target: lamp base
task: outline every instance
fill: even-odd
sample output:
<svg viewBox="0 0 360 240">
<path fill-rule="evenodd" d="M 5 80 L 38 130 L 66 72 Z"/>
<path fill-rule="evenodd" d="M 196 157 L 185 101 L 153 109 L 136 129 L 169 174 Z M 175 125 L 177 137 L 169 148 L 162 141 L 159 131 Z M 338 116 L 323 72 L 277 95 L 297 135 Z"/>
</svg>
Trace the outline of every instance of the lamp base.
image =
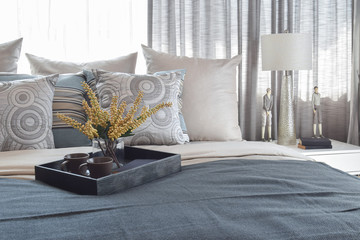
<svg viewBox="0 0 360 240">
<path fill-rule="evenodd" d="M 295 119 L 293 102 L 292 85 L 292 80 L 291 75 L 286 74 L 283 78 L 282 83 L 281 89 L 280 106 L 280 112 L 278 128 L 278 139 L 277 143 L 281 145 L 296 145 Z"/>
</svg>

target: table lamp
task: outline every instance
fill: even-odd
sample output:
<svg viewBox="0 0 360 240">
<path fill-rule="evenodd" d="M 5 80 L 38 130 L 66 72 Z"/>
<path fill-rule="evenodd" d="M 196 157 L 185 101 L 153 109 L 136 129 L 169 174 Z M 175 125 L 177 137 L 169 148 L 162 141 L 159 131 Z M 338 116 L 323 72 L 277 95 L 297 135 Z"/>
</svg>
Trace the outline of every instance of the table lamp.
<svg viewBox="0 0 360 240">
<path fill-rule="evenodd" d="M 290 71 L 295 70 L 312 70 L 312 40 L 310 34 L 290 33 L 284 32 L 286 33 L 264 35 L 261 37 L 262 57 L 262 71 L 286 71 L 282 80 L 280 102 L 280 111 L 278 131 L 278 139 L 277 143 L 281 145 L 296 145 L 295 119 L 293 101 L 293 84 Z"/>
</svg>

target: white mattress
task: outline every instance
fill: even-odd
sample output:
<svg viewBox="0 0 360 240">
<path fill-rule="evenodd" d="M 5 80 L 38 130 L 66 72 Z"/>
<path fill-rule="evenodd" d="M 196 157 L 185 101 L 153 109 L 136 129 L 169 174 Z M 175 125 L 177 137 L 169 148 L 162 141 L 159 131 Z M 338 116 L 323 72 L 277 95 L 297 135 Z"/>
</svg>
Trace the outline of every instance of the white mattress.
<svg viewBox="0 0 360 240">
<path fill-rule="evenodd" d="M 253 142 L 248 141 L 218 142 L 202 141 L 204 142 L 192 142 L 184 145 L 158 146 L 154 145 L 144 146 L 137 146 L 142 148 L 181 154 L 182 160 L 182 165 L 186 165 L 224 159 L 238 158 L 255 159 L 280 160 L 313 160 L 300 153 L 285 147 L 273 143 Z M 46 149 L 42 150 L 24 150 L 4 152 L 0 152 L 0 177 L 28 179 L 34 179 L 34 166 L 40 164 L 62 159 L 65 154 L 79 152 L 92 152 L 92 147 L 79 147 L 75 148 Z"/>
</svg>

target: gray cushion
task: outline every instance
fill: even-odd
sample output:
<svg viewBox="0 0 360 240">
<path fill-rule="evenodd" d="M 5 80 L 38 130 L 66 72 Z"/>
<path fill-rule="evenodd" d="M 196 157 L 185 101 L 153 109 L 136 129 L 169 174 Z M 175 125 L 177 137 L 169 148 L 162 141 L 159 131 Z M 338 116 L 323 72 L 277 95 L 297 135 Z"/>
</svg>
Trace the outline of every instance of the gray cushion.
<svg viewBox="0 0 360 240">
<path fill-rule="evenodd" d="M 30 64 L 32 74 L 36 74 L 43 75 L 59 73 L 59 74 L 66 73 L 76 73 L 81 71 L 84 69 L 89 69 L 96 68 L 103 69 L 109 71 L 118 71 L 123 72 L 134 73 L 136 65 L 137 55 L 136 52 L 128 55 L 106 60 L 97 61 L 81 63 L 69 62 L 52 60 L 26 53 L 26 56 Z"/>
<path fill-rule="evenodd" d="M 0 44 L 0 72 L 7 72 L 16 73 L 17 71 L 17 63 L 20 55 L 22 43 L 22 38 L 16 40 Z"/>
<path fill-rule="evenodd" d="M 55 85 L 59 75 L 53 75 L 46 77 L 41 77 L 33 79 L 17 80 L 6 82 L 0 82 L 0 151 L 6 151 L 28 149 L 39 149 L 54 148 L 54 143 L 53 134 L 51 130 L 52 124 L 52 102 L 54 95 Z"/>
<path fill-rule="evenodd" d="M 86 80 L 83 74 L 63 74 L 60 75 L 55 87 L 55 95 L 53 101 L 53 123 L 52 128 L 55 146 L 56 148 L 71 147 L 86 146 L 91 145 L 91 141 L 84 135 L 77 130 L 67 125 L 56 117 L 57 112 L 66 114 L 82 123 L 86 122 L 86 116 L 84 111 L 82 108 L 82 101 L 84 100 L 85 92 L 80 83 Z M 0 82 L 24 79 L 36 78 L 36 75 L 20 74 L 0 74 Z"/>
<path fill-rule="evenodd" d="M 181 110 L 182 108 L 182 101 L 183 85 L 186 72 L 186 70 L 184 69 L 177 69 L 173 70 L 157 72 L 153 75 L 160 75 L 164 74 L 165 75 L 171 73 L 178 73 L 180 77 L 180 81 L 179 84 L 180 84 L 177 103 L 178 105 L 178 110 L 180 125 L 184 135 L 187 140 L 188 138 L 187 129 L 185 121 Z M 91 71 L 85 70 L 83 70 L 83 72 L 86 77 L 88 85 L 90 86 L 95 93 L 97 93 L 96 88 L 96 80 L 94 75 Z"/>
<path fill-rule="evenodd" d="M 0 73 L 0 82 L 4 82 L 16 80 L 31 79 L 41 77 L 40 75 L 35 75 L 23 74 L 7 73 Z"/>
<path fill-rule="evenodd" d="M 153 75 L 160 75 L 177 72 L 178 73 L 181 75 L 180 87 L 180 91 L 178 95 L 178 110 L 180 125 L 184 135 L 185 134 L 186 134 L 186 138 L 189 138 L 187 134 L 187 129 L 185 121 L 181 110 L 182 108 L 182 103 L 183 85 L 185 77 L 186 71 L 185 69 L 175 69 L 177 70 L 173 70 L 157 72 Z"/>
<path fill-rule="evenodd" d="M 164 144 L 168 145 L 175 144 L 183 144 L 189 140 L 187 134 L 183 134 L 179 118 L 179 106 L 178 102 L 184 75 L 182 70 L 170 72 L 164 72 L 157 75 L 139 75 L 115 72 L 108 72 L 100 70 L 93 70 L 96 83 L 96 89 L 99 99 L 100 106 L 105 109 L 109 109 L 112 97 L 116 95 L 119 97 L 119 101 L 126 101 L 128 105 L 128 110 L 134 101 L 140 90 L 144 92 L 143 100 L 140 107 L 138 113 L 140 113 L 142 106 L 154 107 L 163 102 L 173 102 L 172 107 L 162 109 L 158 112 L 146 120 L 145 123 L 134 131 L 135 136 L 125 138 L 125 144 L 132 145 L 157 144 Z"/>
</svg>

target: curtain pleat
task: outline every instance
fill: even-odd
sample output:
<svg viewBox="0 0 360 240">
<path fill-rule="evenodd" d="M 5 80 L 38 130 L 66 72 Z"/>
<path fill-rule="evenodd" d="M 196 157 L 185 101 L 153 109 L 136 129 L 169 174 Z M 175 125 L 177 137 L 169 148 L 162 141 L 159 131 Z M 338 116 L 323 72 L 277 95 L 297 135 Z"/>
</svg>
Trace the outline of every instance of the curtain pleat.
<svg viewBox="0 0 360 240">
<path fill-rule="evenodd" d="M 167 10 L 169 22 L 167 26 L 167 29 L 168 39 L 170 39 L 170 41 L 168 41 L 168 52 L 171 54 L 176 54 L 177 38 L 176 29 L 177 29 L 176 25 L 175 6 L 175 2 L 173 1 L 169 1 L 168 4 L 168 12 Z"/>
<path fill-rule="evenodd" d="M 148 0 L 147 11 L 148 15 L 147 32 L 147 38 L 148 46 L 151 47 L 152 47 L 153 41 L 152 39 L 153 35 L 153 4 L 153 0 Z"/>
<path fill-rule="evenodd" d="M 180 39 L 180 43 L 185 42 L 185 33 L 186 27 L 185 29 L 186 24 L 185 11 L 183 10 L 185 7 L 185 0 L 180 0 L 179 13 L 180 20 L 179 23 Z M 180 44 L 180 55 L 185 55 L 185 46 L 184 44 Z"/>
<path fill-rule="evenodd" d="M 237 29 L 236 27 L 237 33 L 236 32 L 237 37 L 237 47 L 238 49 L 237 54 L 240 55 L 242 54 L 242 21 L 242 2 L 241 0 L 237 0 L 237 5 L 236 3 L 237 8 L 236 15 Z M 243 67 L 243 63 L 242 61 L 238 67 L 238 76 L 237 74 L 238 79 L 237 83 L 238 99 L 238 118 L 239 126 L 243 126 L 244 124 L 244 118 L 240 117 L 242 116 L 242 110 L 241 112 L 243 102 L 242 98 L 242 94 L 243 90 L 242 84 L 240 84 L 242 81 L 242 76 L 243 70 L 242 72 Z"/>
<path fill-rule="evenodd" d="M 275 71 L 271 71 L 270 83 L 274 100 L 273 110 L 272 115 L 272 120 L 275 124 L 272 124 L 272 135 L 276 140 L 277 138 L 278 125 L 276 123 L 278 122 L 279 105 L 280 93 L 279 95 L 277 89 L 280 89 L 281 84 L 280 86 L 277 76 L 277 72 Z M 271 14 L 270 18 L 271 20 L 271 32 L 269 33 L 273 34 L 277 33 L 276 18 L 277 20 L 277 0 L 272 0 L 271 3 L 271 8 L 270 6 Z"/>
<path fill-rule="evenodd" d="M 246 82 L 246 87 L 247 91 L 243 92 L 245 105 L 243 106 L 244 110 L 244 115 L 248 116 L 245 121 L 245 123 L 248 127 L 243 128 L 243 133 L 246 139 L 256 139 L 256 135 L 258 126 L 254 124 L 251 124 L 251 122 L 256 122 L 260 119 L 260 115 L 258 113 L 258 109 L 253 106 L 257 101 L 257 87 L 258 81 L 259 53 L 259 49 L 260 10 L 261 0 L 254 0 L 249 2 L 248 29 L 247 52 L 250 53 L 246 55 L 248 66 L 246 69 L 246 78 L 242 80 Z"/>
<path fill-rule="evenodd" d="M 199 1 L 192 1 L 192 6 L 193 4 L 192 11 L 192 21 L 190 24 L 191 27 L 192 25 L 192 37 L 191 42 L 193 43 L 192 50 L 193 51 L 192 54 L 194 57 L 200 57 L 200 50 L 199 52 L 200 46 L 200 41 L 199 37 L 200 29 L 200 10 Z M 186 40 L 185 43 L 181 43 L 185 45 L 186 45 Z"/>
<path fill-rule="evenodd" d="M 359 145 L 360 125 L 359 118 L 360 120 L 360 86 L 359 82 L 360 78 L 360 4 L 358 0 L 354 0 L 353 15 L 353 32 L 352 39 L 353 37 L 352 54 L 352 62 L 351 85 L 351 98 L 352 102 L 350 112 L 350 125 L 349 129 L 348 142 L 354 144 Z"/>
<path fill-rule="evenodd" d="M 262 97 L 266 92 L 267 87 L 271 87 L 276 103 L 273 108 L 272 138 L 277 138 L 280 92 L 282 72 L 267 72 L 261 70 L 261 58 L 260 39 L 261 35 L 273 33 L 280 33 L 287 29 L 291 32 L 310 33 L 313 38 L 313 69 L 309 71 L 293 71 L 293 92 L 295 109 L 297 137 L 307 137 L 312 135 L 312 115 L 311 98 L 314 86 L 318 85 L 322 97 L 323 113 L 323 134 L 327 137 L 342 141 L 346 141 L 348 134 L 350 115 L 351 42 L 351 25 L 352 19 L 351 14 L 352 0 L 335 1 L 325 0 L 270 0 L 173 0 L 171 7 L 176 7 L 175 24 L 172 18 L 167 18 L 166 12 L 173 12 L 168 7 L 170 0 L 153 0 L 153 37 L 151 42 L 156 50 L 192 57 L 213 58 L 229 58 L 238 54 L 242 54 L 242 62 L 238 70 L 238 103 L 239 123 L 243 134 L 243 138 L 249 140 L 259 140 L 261 133 L 261 117 Z M 168 29 L 179 28 L 175 33 L 179 37 L 173 36 L 174 32 L 159 32 L 160 25 L 164 25 Z M 172 43 L 170 49 L 162 45 L 168 42 L 177 40 L 175 48 Z M 154 2 L 161 2 L 162 6 Z M 154 17 L 161 15 L 161 19 Z"/>
</svg>

